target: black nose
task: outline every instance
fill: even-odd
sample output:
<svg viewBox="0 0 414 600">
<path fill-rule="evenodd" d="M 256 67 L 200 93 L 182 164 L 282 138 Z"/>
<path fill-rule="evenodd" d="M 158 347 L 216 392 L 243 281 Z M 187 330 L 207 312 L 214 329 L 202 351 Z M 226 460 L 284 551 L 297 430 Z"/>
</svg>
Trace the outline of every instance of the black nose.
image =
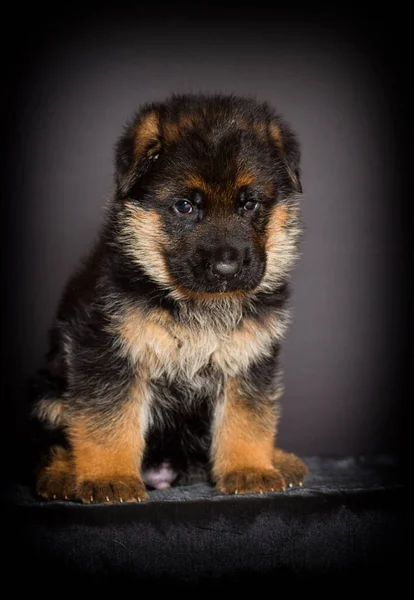
<svg viewBox="0 0 414 600">
<path fill-rule="evenodd" d="M 214 254 L 214 258 L 211 265 L 212 271 L 216 276 L 222 279 L 230 279 L 236 275 L 240 271 L 241 264 L 239 252 L 234 247 L 222 247 L 217 249 Z"/>
<path fill-rule="evenodd" d="M 239 265 L 238 261 L 220 261 L 212 264 L 212 270 L 215 275 L 221 278 L 226 279 L 230 279 L 238 273 L 239 269 Z"/>
</svg>

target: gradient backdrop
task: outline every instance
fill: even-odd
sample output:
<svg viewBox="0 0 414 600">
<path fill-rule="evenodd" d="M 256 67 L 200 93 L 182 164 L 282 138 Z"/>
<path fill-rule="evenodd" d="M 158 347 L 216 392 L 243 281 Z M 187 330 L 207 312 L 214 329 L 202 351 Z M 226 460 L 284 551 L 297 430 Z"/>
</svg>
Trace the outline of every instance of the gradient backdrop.
<svg viewBox="0 0 414 600">
<path fill-rule="evenodd" d="M 102 220 L 105 203 L 113 191 L 113 145 L 126 119 L 143 102 L 161 99 L 173 91 L 235 92 L 271 102 L 299 132 L 303 151 L 303 212 L 306 229 L 301 258 L 294 275 L 293 296 L 294 319 L 286 340 L 284 355 L 286 389 L 279 435 L 279 444 L 302 455 L 343 453 L 348 454 L 396 451 L 401 447 L 400 435 L 404 421 L 405 285 L 407 274 L 403 251 L 404 214 L 398 132 L 399 120 L 392 65 L 384 63 L 384 52 L 375 34 L 334 19 L 237 15 L 171 16 L 160 19 L 162 8 L 144 16 L 114 14 L 100 19 L 73 19 L 65 26 L 44 22 L 38 38 L 33 30 L 20 62 L 21 69 L 14 81 L 14 133 L 10 147 L 9 233 L 13 246 L 9 251 L 8 366 L 6 375 L 9 396 L 19 402 L 18 386 L 40 363 L 46 348 L 46 338 L 62 288 L 80 257 L 88 250 Z"/>
</svg>

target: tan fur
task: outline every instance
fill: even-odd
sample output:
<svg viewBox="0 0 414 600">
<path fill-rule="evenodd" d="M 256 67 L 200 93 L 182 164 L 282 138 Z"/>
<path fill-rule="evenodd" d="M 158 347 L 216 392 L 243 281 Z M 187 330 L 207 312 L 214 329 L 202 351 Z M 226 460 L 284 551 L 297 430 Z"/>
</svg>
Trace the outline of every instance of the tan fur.
<svg viewBox="0 0 414 600">
<path fill-rule="evenodd" d="M 277 206 L 274 212 L 273 217 L 274 221 L 274 225 L 278 230 L 282 230 L 286 227 L 288 220 L 289 213 L 289 209 L 286 204 L 282 204 Z"/>
<path fill-rule="evenodd" d="M 68 435 L 72 448 L 75 474 L 78 483 L 87 480 L 115 480 L 122 477 L 138 477 L 144 449 L 144 436 L 147 425 L 147 419 L 149 395 L 144 382 L 137 378 L 130 391 L 129 397 L 121 407 L 104 423 L 93 414 L 89 416 L 82 415 L 71 423 L 68 429 Z"/>
<path fill-rule="evenodd" d="M 255 184 L 256 178 L 254 174 L 248 171 L 239 171 L 237 174 L 235 185 L 236 189 L 235 192 L 237 192 L 237 188 L 242 187 L 248 186 L 252 186 Z"/>
<path fill-rule="evenodd" d="M 273 209 L 269 218 L 265 245 L 267 261 L 265 274 L 256 291 L 275 289 L 273 288 L 280 282 L 284 280 L 289 273 L 298 256 L 296 244 L 298 236 L 300 232 L 299 225 L 294 222 L 297 218 L 296 207 L 285 204 L 277 204 Z M 292 223 L 288 228 L 287 226 L 290 219 L 292 219 Z"/>
<path fill-rule="evenodd" d="M 35 415 L 42 421 L 46 423 L 52 427 L 57 427 L 64 426 L 65 422 L 65 415 L 67 411 L 67 406 L 62 400 L 56 399 L 54 400 L 41 400 L 36 404 L 35 409 Z"/>
<path fill-rule="evenodd" d="M 252 119 L 246 119 L 242 117 L 238 117 L 237 120 L 238 126 L 242 129 L 253 131 L 257 135 L 259 139 L 263 141 L 267 141 L 268 137 L 267 127 L 265 122 L 250 120 Z"/>
<path fill-rule="evenodd" d="M 249 294 L 243 290 L 237 290 L 229 292 L 200 292 L 187 289 L 176 283 L 175 288 L 171 293 L 171 297 L 177 300 L 186 300 L 193 299 L 206 306 L 210 306 L 212 303 L 224 301 L 226 299 L 228 299 L 235 304 L 239 301 L 240 302 L 249 297 Z"/>
<path fill-rule="evenodd" d="M 169 287 L 172 283 L 172 278 L 168 271 L 163 255 L 163 250 L 168 248 L 168 240 L 163 230 L 162 221 L 160 215 L 154 210 L 144 210 L 128 201 L 125 205 L 125 216 L 123 224 L 118 234 L 119 240 L 133 260 L 143 268 L 148 275 L 164 287 Z"/>
<path fill-rule="evenodd" d="M 73 459 L 69 451 L 60 446 L 52 446 L 48 455 L 46 465 L 41 468 L 37 474 L 36 481 L 36 490 L 39 495 L 47 499 L 62 499 L 66 500 L 75 496 L 76 482 L 74 471 L 74 466 Z"/>
<path fill-rule="evenodd" d="M 45 470 L 57 474 L 73 474 L 74 470 L 74 466 L 72 457 L 70 453 L 64 448 L 60 446 L 53 446 L 50 451 L 49 462 Z"/>
<path fill-rule="evenodd" d="M 154 378 L 165 376 L 170 380 L 181 375 L 192 380 L 196 374 L 208 365 L 215 365 L 222 370 L 226 376 L 233 376 L 247 369 L 249 365 L 259 357 L 270 353 L 273 340 L 284 334 L 284 324 L 279 317 L 273 315 L 268 317 L 266 323 L 260 324 L 251 319 L 246 319 L 237 326 L 227 327 L 221 322 L 221 327 L 212 327 L 210 322 L 195 319 L 187 325 L 179 324 L 165 311 L 152 311 L 148 316 L 130 306 L 124 313 L 110 328 L 119 335 L 122 351 L 134 362 L 138 362 Z"/>
<path fill-rule="evenodd" d="M 225 197 L 231 197 L 236 196 L 240 188 L 247 186 L 253 186 L 256 181 L 255 175 L 251 172 L 240 169 L 236 175 L 236 180 L 232 184 L 227 183 L 224 190 L 217 185 L 206 181 L 203 178 L 196 174 L 187 174 L 184 181 L 189 188 L 198 189 L 208 194 L 212 197 L 216 197 L 218 203 L 222 205 L 223 192 L 225 193 Z M 233 206 L 232 202 L 229 202 L 229 209 Z"/>
<path fill-rule="evenodd" d="M 163 134 L 165 139 L 167 143 L 175 142 L 179 137 L 185 134 L 188 129 L 194 129 L 197 125 L 197 121 L 193 115 L 181 114 L 176 121 L 172 121 L 164 124 Z"/>
<path fill-rule="evenodd" d="M 257 413 L 251 405 L 245 402 L 242 391 L 239 387 L 236 379 L 229 379 L 225 387 L 223 405 L 217 409 L 213 425 L 213 432 L 212 453 L 215 477 L 219 480 L 229 473 L 247 470 L 265 471 L 273 469 L 273 462 L 274 440 L 276 424 L 276 416 L 271 407 L 263 407 L 262 412 Z"/>
<path fill-rule="evenodd" d="M 266 141 L 267 139 L 267 131 L 266 124 L 262 122 L 254 122 L 253 124 L 253 128 L 258 136 L 261 140 Z"/>
<path fill-rule="evenodd" d="M 190 188 L 194 189 L 198 189 L 204 192 L 208 192 L 208 184 L 203 178 L 196 174 L 188 173 L 190 174 L 184 174 L 185 179 L 184 180 L 185 184 Z"/>
<path fill-rule="evenodd" d="M 280 127 L 274 122 L 270 122 L 269 125 L 269 133 L 271 138 L 278 148 L 282 157 L 285 155 L 284 148 L 282 133 Z"/>
<path fill-rule="evenodd" d="M 285 152 L 283 137 L 280 127 L 276 123 L 272 122 L 269 125 L 269 132 L 271 138 L 278 148 L 280 153 L 281 158 L 284 158 L 286 153 Z M 301 191 L 301 188 L 299 180 L 297 176 L 287 163 L 285 163 L 285 167 L 297 191 Z"/>
<path fill-rule="evenodd" d="M 136 160 L 140 160 L 150 146 L 152 146 L 151 151 L 154 155 L 159 149 L 158 137 L 159 135 L 159 121 L 155 112 L 150 112 L 144 116 L 142 120 L 140 120 L 135 130 L 134 156 Z"/>
<path fill-rule="evenodd" d="M 284 451 L 278 448 L 275 448 L 273 454 L 273 463 L 275 468 L 280 471 L 285 480 L 287 485 L 291 487 L 299 485 L 303 485 L 303 482 L 308 472 L 308 469 L 305 463 L 295 455 Z"/>
</svg>

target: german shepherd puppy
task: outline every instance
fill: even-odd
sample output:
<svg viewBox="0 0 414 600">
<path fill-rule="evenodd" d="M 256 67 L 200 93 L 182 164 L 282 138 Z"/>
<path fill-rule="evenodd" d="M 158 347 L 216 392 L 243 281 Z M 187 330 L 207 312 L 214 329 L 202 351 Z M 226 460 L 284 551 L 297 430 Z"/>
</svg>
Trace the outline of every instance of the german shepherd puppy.
<svg viewBox="0 0 414 600">
<path fill-rule="evenodd" d="M 296 257 L 301 232 L 298 199 L 301 193 L 298 140 L 287 124 L 266 104 L 235 96 L 213 95 L 174 95 L 165 102 L 145 105 L 126 127 L 116 146 L 115 190 L 96 246 L 66 287 L 50 335 L 50 346 L 44 367 L 36 374 L 33 416 L 49 434 L 47 453 L 36 474 L 37 494 L 46 499 L 65 499 L 91 503 L 144 501 L 147 497 L 146 488 L 161 488 L 193 481 L 203 475 L 225 494 L 278 492 L 302 484 L 308 469 L 300 459 L 274 447 L 278 415 L 277 402 L 282 393 L 280 345 L 288 323 L 288 279 Z"/>
</svg>

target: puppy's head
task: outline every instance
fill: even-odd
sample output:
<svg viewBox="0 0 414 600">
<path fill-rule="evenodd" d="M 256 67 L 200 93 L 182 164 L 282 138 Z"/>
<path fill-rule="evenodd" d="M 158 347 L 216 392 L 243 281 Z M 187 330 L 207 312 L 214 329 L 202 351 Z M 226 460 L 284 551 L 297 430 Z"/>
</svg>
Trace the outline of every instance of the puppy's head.
<svg viewBox="0 0 414 600">
<path fill-rule="evenodd" d="M 299 230 L 296 198 L 301 191 L 299 167 L 299 146 L 292 131 L 267 105 L 232 96 L 191 96 L 173 96 L 167 103 L 148 105 L 141 110 L 127 127 L 116 148 L 116 205 L 119 240 L 124 251 L 156 283 L 171 290 L 176 297 L 200 295 L 204 297 L 227 294 L 249 294 L 272 288 L 285 277 L 293 262 Z"/>
</svg>

